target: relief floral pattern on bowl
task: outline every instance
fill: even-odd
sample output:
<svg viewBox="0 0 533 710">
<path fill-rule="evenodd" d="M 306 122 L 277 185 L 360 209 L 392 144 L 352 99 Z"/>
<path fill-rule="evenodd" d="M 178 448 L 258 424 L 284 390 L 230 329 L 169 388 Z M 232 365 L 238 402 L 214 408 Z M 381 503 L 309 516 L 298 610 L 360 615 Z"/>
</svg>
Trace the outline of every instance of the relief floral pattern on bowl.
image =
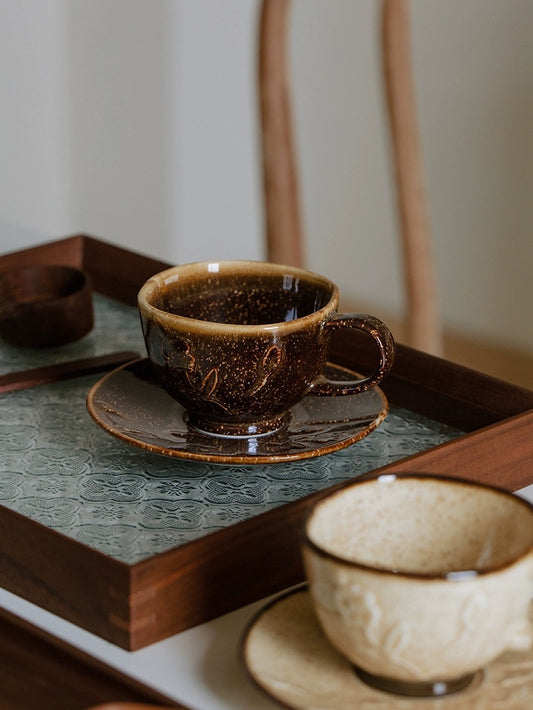
<svg viewBox="0 0 533 710">
<path fill-rule="evenodd" d="M 376 658 L 380 663 L 384 655 L 387 659 L 387 667 L 405 671 L 412 680 L 426 679 L 434 670 L 434 659 L 425 651 L 427 634 L 419 618 L 412 624 L 394 612 L 390 614 L 390 606 L 376 589 L 351 581 L 348 574 L 344 581 L 340 573 L 337 585 L 316 585 L 313 594 L 317 603 L 318 615 L 336 619 L 340 627 L 354 630 L 354 634 L 365 640 L 358 648 L 363 658 Z M 478 590 L 465 591 L 460 612 L 453 620 L 450 615 L 447 624 L 447 643 L 439 648 L 439 658 L 452 660 L 462 657 L 465 663 L 469 663 L 481 652 L 476 643 L 476 630 L 481 620 L 491 612 L 488 595 Z"/>
</svg>

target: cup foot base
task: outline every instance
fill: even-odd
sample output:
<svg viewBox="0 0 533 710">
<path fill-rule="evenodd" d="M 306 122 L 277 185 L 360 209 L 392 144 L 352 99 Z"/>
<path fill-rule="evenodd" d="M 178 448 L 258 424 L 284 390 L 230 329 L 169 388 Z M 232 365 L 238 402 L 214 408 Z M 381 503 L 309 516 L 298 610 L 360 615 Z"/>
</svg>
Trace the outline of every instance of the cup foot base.
<svg viewBox="0 0 533 710">
<path fill-rule="evenodd" d="M 278 416 L 271 418 L 254 422 L 228 422 L 195 415 L 188 413 L 185 414 L 185 420 L 187 424 L 196 430 L 207 435 L 225 438 L 241 438 L 245 439 L 261 436 L 267 436 L 280 431 L 288 425 L 290 418 L 290 412 L 286 412 Z"/>
<path fill-rule="evenodd" d="M 457 678 L 440 681 L 421 682 L 417 681 L 412 682 L 399 680 L 376 675 L 369 673 L 354 665 L 354 670 L 356 674 L 365 684 L 382 691 L 393 694 L 402 696 L 436 698 L 446 696 L 463 690 L 479 683 L 483 676 L 483 671 L 477 671 Z"/>
</svg>

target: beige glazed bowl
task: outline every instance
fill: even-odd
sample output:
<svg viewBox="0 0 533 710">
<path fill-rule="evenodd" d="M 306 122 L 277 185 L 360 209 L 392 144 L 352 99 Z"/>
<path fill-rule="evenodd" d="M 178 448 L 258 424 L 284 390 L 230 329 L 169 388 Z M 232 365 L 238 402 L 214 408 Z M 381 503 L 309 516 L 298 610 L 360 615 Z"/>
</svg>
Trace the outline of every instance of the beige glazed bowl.
<svg viewBox="0 0 533 710">
<path fill-rule="evenodd" d="M 357 482 L 317 502 L 305 523 L 303 554 L 312 599 L 321 626 L 332 644 L 355 665 L 362 678 L 371 684 L 395 692 L 430 695 L 438 685 L 452 691 L 466 686 L 482 668 L 508 649 L 527 649 L 532 644 L 532 630 L 528 618 L 533 592 L 533 506 L 518 497 L 498 489 L 461 480 L 421 475 L 383 476 L 372 480 Z"/>
</svg>

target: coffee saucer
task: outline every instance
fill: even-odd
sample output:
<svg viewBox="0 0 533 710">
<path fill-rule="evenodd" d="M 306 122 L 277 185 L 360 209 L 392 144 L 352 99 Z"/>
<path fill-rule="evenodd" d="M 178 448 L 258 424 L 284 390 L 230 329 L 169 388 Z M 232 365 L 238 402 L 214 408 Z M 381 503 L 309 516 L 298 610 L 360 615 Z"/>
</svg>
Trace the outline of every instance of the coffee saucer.
<svg viewBox="0 0 533 710">
<path fill-rule="evenodd" d="M 92 387 L 87 396 L 87 408 L 92 417 L 105 431 L 125 442 L 162 455 L 213 463 L 256 464 L 305 459 L 329 453 L 355 443 L 369 434 L 386 418 L 389 403 L 382 391 L 376 387 L 356 395 L 324 397 L 307 396 L 291 410 L 288 426 L 271 434 L 255 437 L 218 437 L 197 430 L 187 425 L 185 411 L 154 379 L 149 359 L 145 358 L 127 364 L 107 374 Z M 336 379 L 353 379 L 361 376 L 344 368 L 328 364 L 327 375 Z"/>
<path fill-rule="evenodd" d="M 354 710 L 358 708 L 368 708 L 374 710 L 445 710 L 527 710 L 533 707 L 533 651 L 506 653 L 485 669 L 472 684 L 463 690 L 445 697 L 427 698 L 398 696 L 372 688 L 359 679 L 352 665 L 334 649 L 320 630 L 306 585 L 279 597 L 261 610 L 252 620 L 245 633 L 241 647 L 242 659 L 247 673 L 253 684 L 283 708 L 298 710 L 313 708 L 324 710 Z"/>
</svg>

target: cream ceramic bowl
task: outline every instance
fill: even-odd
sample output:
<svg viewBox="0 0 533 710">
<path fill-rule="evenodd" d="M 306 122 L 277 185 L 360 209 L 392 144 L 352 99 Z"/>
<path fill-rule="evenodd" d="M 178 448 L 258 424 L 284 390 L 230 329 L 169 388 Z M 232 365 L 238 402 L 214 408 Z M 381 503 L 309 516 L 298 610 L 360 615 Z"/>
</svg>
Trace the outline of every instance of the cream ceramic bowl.
<svg viewBox="0 0 533 710">
<path fill-rule="evenodd" d="M 322 628 L 333 645 L 353 663 L 367 682 L 389 690 L 417 694 L 431 694 L 464 687 L 483 668 L 507 649 L 527 649 L 532 644 L 532 630 L 528 618 L 533 592 L 533 505 L 502 490 L 455 479 L 410 475 L 381 477 L 353 484 L 319 501 L 306 519 L 303 553 L 313 603 Z"/>
</svg>

